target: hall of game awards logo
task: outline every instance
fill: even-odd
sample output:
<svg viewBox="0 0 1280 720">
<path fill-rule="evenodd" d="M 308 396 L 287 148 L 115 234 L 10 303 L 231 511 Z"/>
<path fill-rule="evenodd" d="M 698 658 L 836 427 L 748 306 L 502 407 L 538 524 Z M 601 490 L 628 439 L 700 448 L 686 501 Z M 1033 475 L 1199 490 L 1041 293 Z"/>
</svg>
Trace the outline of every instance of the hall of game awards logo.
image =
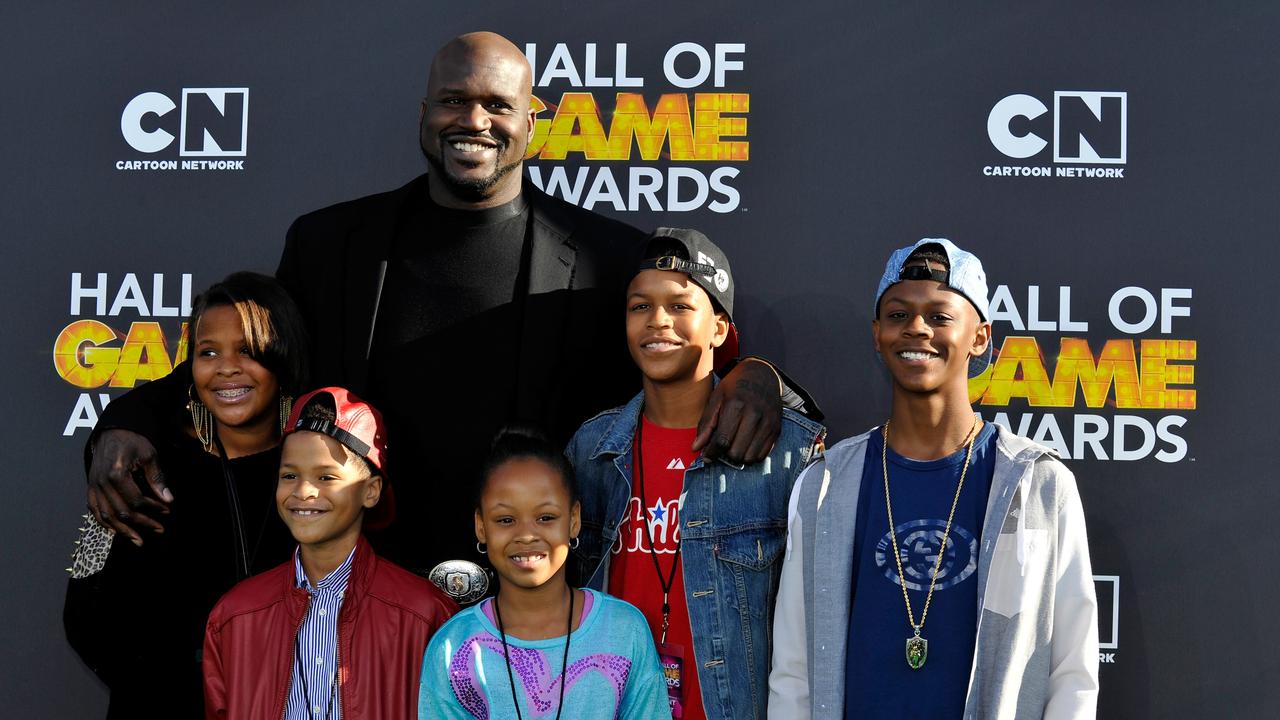
<svg viewBox="0 0 1280 720">
<path fill-rule="evenodd" d="M 1115 91 L 1054 91 L 1051 105 L 1038 97 L 1027 94 L 1011 94 L 997 101 L 987 116 L 987 132 L 991 145 L 1007 158 L 1032 162 L 1025 165 L 991 164 L 983 167 L 982 174 L 993 177 L 1094 178 L 1122 179 L 1127 161 L 1127 93 Z M 1042 164 L 1051 158 L 1052 165 Z"/>
<path fill-rule="evenodd" d="M 746 69 L 746 43 L 681 41 L 667 46 L 612 44 L 525 43 L 525 53 L 534 71 L 535 132 L 526 153 L 528 176 L 541 190 L 587 209 L 623 212 L 688 212 L 705 208 L 718 214 L 744 210 L 738 179 L 748 166 L 750 155 L 748 124 L 751 102 Z"/>
<path fill-rule="evenodd" d="M 247 153 L 249 91 L 247 87 L 202 88 L 185 88 L 173 95 L 152 91 L 142 92 L 128 101 L 120 114 L 120 131 L 125 144 L 141 156 L 115 161 L 115 169 L 127 171 L 182 170 L 244 170 L 244 160 L 226 158 L 244 158 Z"/>
<path fill-rule="evenodd" d="M 101 412 L 114 396 L 131 389 L 140 383 L 165 376 L 189 355 L 185 320 L 191 312 L 193 279 L 190 273 L 142 273 L 72 272 L 68 281 L 68 321 L 57 333 L 53 343 L 52 361 L 55 372 L 76 394 L 61 435 L 68 437 L 93 429 Z"/>
<path fill-rule="evenodd" d="M 982 374 L 969 380 L 969 397 L 984 417 L 1052 449 L 1066 460 L 1138 461 L 1152 459 L 1168 464 L 1195 459 L 1185 433 L 1197 410 L 1196 364 L 1200 353 L 1197 335 L 1190 326 L 1194 293 L 1190 287 L 1145 288 L 1131 285 L 1085 295 L 1069 286 L 1050 287 L 997 285 L 993 290 L 989 309 L 996 345 L 993 362 Z"/>
</svg>

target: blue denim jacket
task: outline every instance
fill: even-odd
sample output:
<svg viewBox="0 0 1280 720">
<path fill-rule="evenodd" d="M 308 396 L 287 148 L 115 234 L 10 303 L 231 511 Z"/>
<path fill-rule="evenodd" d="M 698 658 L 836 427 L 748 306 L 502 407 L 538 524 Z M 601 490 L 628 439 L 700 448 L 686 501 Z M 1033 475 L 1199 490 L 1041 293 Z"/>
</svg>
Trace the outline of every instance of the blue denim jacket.
<svg viewBox="0 0 1280 720">
<path fill-rule="evenodd" d="M 706 464 L 701 456 L 685 471 L 680 520 L 682 571 L 694 644 L 694 667 L 698 668 L 703 707 L 709 720 L 747 720 L 766 716 L 773 608 L 786 540 L 789 495 L 796 479 L 811 459 L 816 441 L 826 433 L 824 427 L 786 408 L 778 441 L 765 460 L 741 469 L 721 461 Z M 576 556 L 581 577 L 590 588 L 606 589 L 609 556 L 632 493 L 632 445 L 644 398 L 641 392 L 626 405 L 600 414 L 582 425 L 572 439 L 566 454 L 575 467 L 581 503 L 582 524 Z"/>
</svg>

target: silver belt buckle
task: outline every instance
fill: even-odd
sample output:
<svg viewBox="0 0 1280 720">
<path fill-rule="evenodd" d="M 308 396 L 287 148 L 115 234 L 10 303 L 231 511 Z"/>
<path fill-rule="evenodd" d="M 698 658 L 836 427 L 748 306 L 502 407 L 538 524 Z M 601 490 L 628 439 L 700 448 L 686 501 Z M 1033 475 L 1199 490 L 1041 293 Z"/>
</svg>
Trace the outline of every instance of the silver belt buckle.
<svg viewBox="0 0 1280 720">
<path fill-rule="evenodd" d="M 429 573 L 429 580 L 461 605 L 471 604 L 486 595 L 489 585 L 489 575 L 477 564 L 466 560 L 447 560 L 436 565 Z"/>
</svg>

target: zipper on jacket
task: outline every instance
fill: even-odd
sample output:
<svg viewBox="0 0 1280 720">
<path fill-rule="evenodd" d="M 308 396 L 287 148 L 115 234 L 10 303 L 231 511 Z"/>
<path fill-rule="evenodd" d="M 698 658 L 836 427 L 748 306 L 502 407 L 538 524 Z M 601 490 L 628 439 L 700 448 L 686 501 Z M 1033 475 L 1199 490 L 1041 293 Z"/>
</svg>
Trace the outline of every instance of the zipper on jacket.
<svg viewBox="0 0 1280 720">
<path fill-rule="evenodd" d="M 335 640 L 335 672 L 332 682 L 336 687 L 336 691 L 338 695 L 339 718 L 346 718 L 346 713 L 343 707 L 344 695 L 340 681 L 342 669 L 341 636 L 342 610 L 340 607 L 336 629 Z M 345 590 L 344 592 L 343 604 L 345 607 Z"/>
<path fill-rule="evenodd" d="M 280 716 L 281 720 L 285 720 L 287 715 L 287 701 L 291 689 L 293 669 L 298 666 L 298 659 L 297 655 L 298 645 L 298 638 L 302 627 L 308 614 L 311 601 L 311 596 L 308 591 L 306 606 L 302 615 L 295 628 L 294 637 L 295 641 L 292 645 L 291 654 L 293 662 L 289 666 L 289 673 L 288 678 L 284 685 L 283 693 L 280 704 Z"/>
</svg>

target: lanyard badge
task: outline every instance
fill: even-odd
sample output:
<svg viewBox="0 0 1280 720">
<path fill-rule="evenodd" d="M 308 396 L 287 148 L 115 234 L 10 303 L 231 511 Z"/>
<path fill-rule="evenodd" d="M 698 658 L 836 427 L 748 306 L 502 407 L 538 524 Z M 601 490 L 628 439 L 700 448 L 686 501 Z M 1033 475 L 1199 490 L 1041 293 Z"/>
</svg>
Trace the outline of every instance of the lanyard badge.
<svg viewBox="0 0 1280 720">
<path fill-rule="evenodd" d="M 683 693 L 684 689 L 684 650 L 683 646 L 662 642 L 658 647 L 660 662 L 666 684 L 669 704 L 673 720 L 681 720 L 684 715 Z"/>
</svg>

